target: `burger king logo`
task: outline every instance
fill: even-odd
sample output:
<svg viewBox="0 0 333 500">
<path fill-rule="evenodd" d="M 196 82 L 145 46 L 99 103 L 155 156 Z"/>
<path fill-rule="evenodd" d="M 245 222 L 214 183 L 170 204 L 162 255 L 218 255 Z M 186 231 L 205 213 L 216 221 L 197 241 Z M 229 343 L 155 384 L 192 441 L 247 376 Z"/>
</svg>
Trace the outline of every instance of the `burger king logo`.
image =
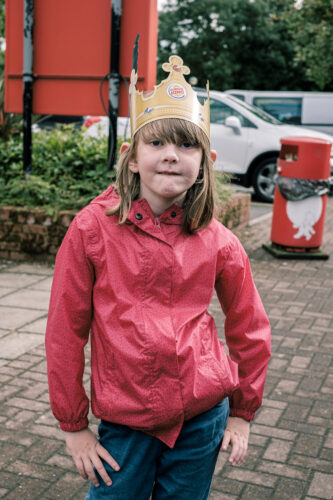
<svg viewBox="0 0 333 500">
<path fill-rule="evenodd" d="M 173 83 L 169 85 L 167 89 L 167 94 L 172 98 L 177 99 L 181 99 L 185 98 L 186 94 L 185 88 L 181 85 L 177 83 Z"/>
</svg>

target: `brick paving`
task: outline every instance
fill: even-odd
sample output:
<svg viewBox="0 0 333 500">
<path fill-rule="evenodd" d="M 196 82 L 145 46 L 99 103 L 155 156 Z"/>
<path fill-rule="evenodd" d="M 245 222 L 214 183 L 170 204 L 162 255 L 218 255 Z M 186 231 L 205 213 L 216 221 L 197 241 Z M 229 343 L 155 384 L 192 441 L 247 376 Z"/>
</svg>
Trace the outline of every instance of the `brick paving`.
<svg viewBox="0 0 333 500">
<path fill-rule="evenodd" d="M 333 341 L 333 198 L 328 199 L 323 250 L 332 255 L 329 261 L 291 260 L 277 260 L 263 250 L 261 244 L 269 242 L 270 220 L 255 224 L 238 233 L 249 255 L 255 279 L 272 324 L 272 355 L 267 380 L 263 405 L 252 425 L 248 456 L 242 467 L 231 467 L 227 462 L 227 453 L 220 453 L 211 490 L 210 500 L 255 500 L 266 499 L 287 500 L 333 499 L 333 371 L 332 367 Z M 7 500 L 64 499 L 83 500 L 88 485 L 76 473 L 71 460 L 65 450 L 61 433 L 49 409 L 44 348 L 43 344 L 49 294 L 53 271 L 51 266 L 39 264 L 0 262 L 0 497 Z M 216 319 L 222 338 L 223 318 L 215 297 L 210 308 Z M 93 429 L 97 423 L 93 418 Z"/>
</svg>

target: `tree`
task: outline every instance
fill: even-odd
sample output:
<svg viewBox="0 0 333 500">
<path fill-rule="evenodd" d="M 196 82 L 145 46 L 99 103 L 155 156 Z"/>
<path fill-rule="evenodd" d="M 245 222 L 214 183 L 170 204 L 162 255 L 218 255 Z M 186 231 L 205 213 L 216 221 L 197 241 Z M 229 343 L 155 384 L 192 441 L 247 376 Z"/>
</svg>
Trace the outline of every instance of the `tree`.
<svg viewBox="0 0 333 500">
<path fill-rule="evenodd" d="M 293 0 L 220 0 L 168 0 L 163 12 L 160 13 L 159 24 L 159 61 L 163 62 L 174 52 L 181 56 L 190 67 L 192 75 L 197 76 L 199 85 L 203 86 L 208 77 L 212 88 L 222 90 L 229 88 L 252 89 L 306 89 L 304 70 L 300 64 L 294 62 L 295 57 L 292 28 L 289 20 L 295 9 Z"/>
<path fill-rule="evenodd" d="M 314 84 L 314 89 L 319 90 L 333 91 L 333 0 L 303 0 L 302 4 L 294 21 L 294 35 L 296 51 L 296 61 L 305 66 L 307 78 Z"/>
</svg>

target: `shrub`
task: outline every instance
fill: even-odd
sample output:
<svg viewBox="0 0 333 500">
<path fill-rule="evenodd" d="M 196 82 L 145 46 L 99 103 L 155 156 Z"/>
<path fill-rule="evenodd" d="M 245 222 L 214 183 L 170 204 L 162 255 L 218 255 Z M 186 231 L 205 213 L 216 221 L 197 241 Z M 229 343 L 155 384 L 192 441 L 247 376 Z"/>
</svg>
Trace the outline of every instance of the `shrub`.
<svg viewBox="0 0 333 500">
<path fill-rule="evenodd" d="M 71 126 L 67 126 L 48 131 L 42 131 L 33 135 L 33 154 L 32 165 L 33 175 L 24 174 L 22 160 L 23 151 L 22 140 L 22 135 L 11 137 L 5 142 L 0 142 L 0 203 L 4 205 L 42 207 L 50 213 L 55 213 L 62 209 L 80 209 L 91 201 L 94 197 L 105 189 L 115 178 L 115 171 L 107 172 L 107 139 L 98 139 L 84 136 L 82 132 L 76 130 Z"/>
<path fill-rule="evenodd" d="M 23 153 L 23 141 L 22 134 L 9 137 L 6 141 L 0 139 L 0 204 L 22 207 L 41 207 L 49 214 L 54 215 L 62 209 L 79 209 L 86 205 L 96 196 L 115 180 L 115 171 L 107 171 L 107 138 L 98 139 L 86 136 L 71 125 L 67 125 L 48 131 L 42 131 L 33 135 L 33 146 L 32 175 L 26 174 L 23 169 L 22 159 Z M 229 198 L 230 192 L 227 185 L 228 177 L 224 174 L 215 172 L 215 181 L 218 200 L 223 202 Z"/>
</svg>

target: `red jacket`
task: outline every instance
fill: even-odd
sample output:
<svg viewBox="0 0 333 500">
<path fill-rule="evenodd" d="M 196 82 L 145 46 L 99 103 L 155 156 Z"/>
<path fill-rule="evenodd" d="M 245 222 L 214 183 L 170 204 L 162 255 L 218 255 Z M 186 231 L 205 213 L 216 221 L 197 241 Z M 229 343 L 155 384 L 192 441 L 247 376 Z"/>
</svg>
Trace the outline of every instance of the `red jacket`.
<svg viewBox="0 0 333 500">
<path fill-rule="evenodd" d="M 84 364 L 84 348 L 91 333 L 91 393 L 92 411 L 96 417 L 135 428 L 157 437 L 172 448 L 184 421 L 211 408 L 226 396 L 230 398 L 231 415 L 251 420 L 261 404 L 267 365 L 270 355 L 270 327 L 260 298 L 253 282 L 248 259 L 238 239 L 216 219 L 206 228 L 193 235 L 184 234 L 181 225 L 182 208 L 175 204 L 156 219 L 145 199 L 134 200 L 126 225 L 118 226 L 116 216 L 105 216 L 104 209 L 118 201 L 111 186 L 75 217 L 57 255 L 51 295 L 46 337 L 46 346 L 51 407 L 63 430 L 76 431 L 86 427 L 89 402 L 82 383 Z M 215 288 L 225 315 L 225 333 L 230 359 L 226 354 L 223 344 L 219 341 L 214 321 L 207 311 Z"/>
</svg>

